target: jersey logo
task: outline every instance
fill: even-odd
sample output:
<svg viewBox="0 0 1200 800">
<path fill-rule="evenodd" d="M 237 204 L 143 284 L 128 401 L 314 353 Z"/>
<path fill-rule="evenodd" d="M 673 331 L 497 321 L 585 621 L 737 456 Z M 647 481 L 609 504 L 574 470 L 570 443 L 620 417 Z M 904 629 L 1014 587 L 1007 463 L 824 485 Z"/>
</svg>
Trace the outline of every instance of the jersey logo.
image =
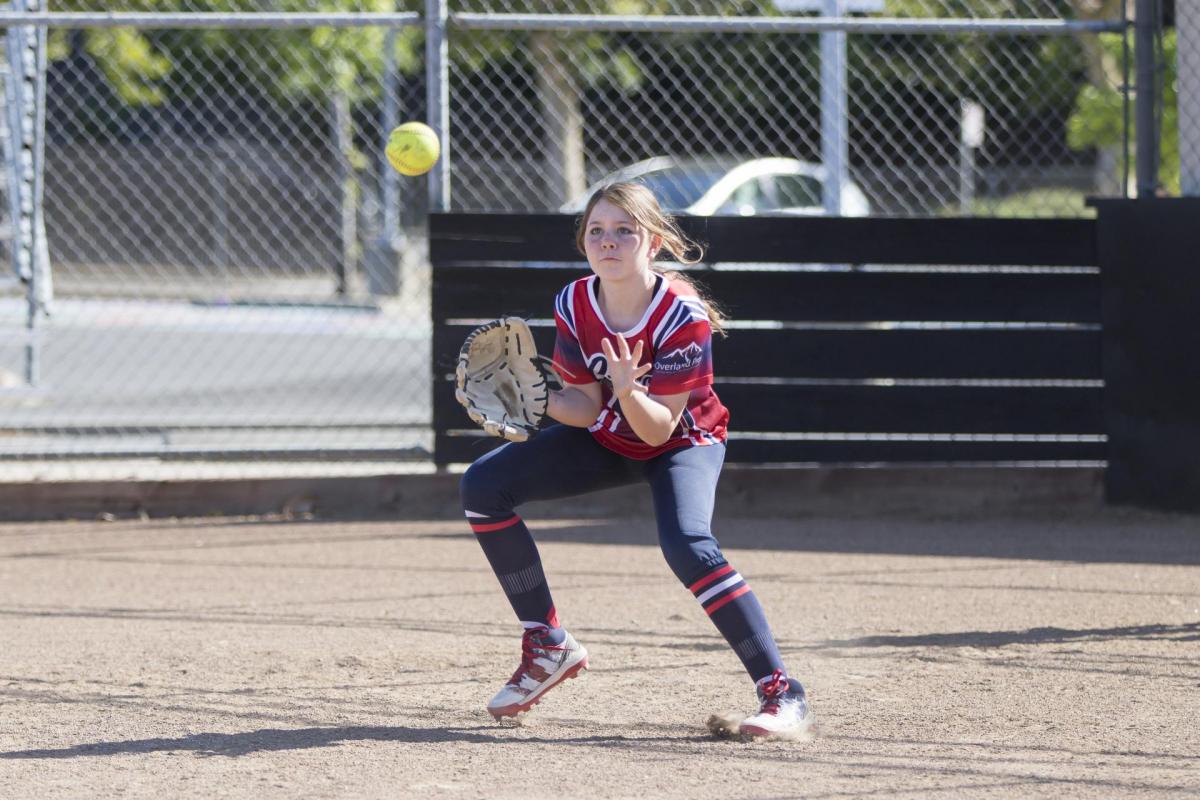
<svg viewBox="0 0 1200 800">
<path fill-rule="evenodd" d="M 587 360 L 588 368 L 597 381 L 605 383 L 611 384 L 608 372 L 608 362 L 606 357 L 601 352 L 593 355 Z M 637 379 L 637 383 L 648 388 L 651 382 L 652 375 L 648 373 Z"/>
<path fill-rule="evenodd" d="M 654 370 L 661 372 L 678 372 L 690 369 L 700 364 L 703 357 L 703 350 L 694 342 L 685 347 L 679 348 L 656 359 L 654 363 Z"/>
<path fill-rule="evenodd" d="M 589 370 L 597 381 L 603 381 L 607 379 L 608 373 L 608 365 L 607 358 L 602 354 L 593 354 L 588 360 L 587 365 Z"/>
</svg>

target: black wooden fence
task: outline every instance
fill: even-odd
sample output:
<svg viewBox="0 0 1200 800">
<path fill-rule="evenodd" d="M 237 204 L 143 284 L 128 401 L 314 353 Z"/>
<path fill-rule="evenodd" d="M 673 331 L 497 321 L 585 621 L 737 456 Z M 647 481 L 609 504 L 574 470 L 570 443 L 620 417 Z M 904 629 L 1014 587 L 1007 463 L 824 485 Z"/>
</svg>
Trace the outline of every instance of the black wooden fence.
<svg viewBox="0 0 1200 800">
<path fill-rule="evenodd" d="M 1105 457 L 1101 364 L 1101 293 L 1092 220 L 741 218 L 682 218 L 685 231 L 708 247 L 704 266 L 689 273 L 725 307 L 734 323 L 729 338 L 715 341 L 716 390 L 731 411 L 730 462 L 1099 464 Z M 588 269 L 573 247 L 574 217 L 559 215 L 450 215 L 431 216 L 435 460 L 440 464 L 472 460 L 499 442 L 481 437 L 454 400 L 449 379 L 459 347 L 473 325 L 503 314 L 531 318 L 542 349 L 553 346 L 552 306 L 555 292 Z"/>
<path fill-rule="evenodd" d="M 890 464 L 899 463 L 1104 465 L 1108 501 L 1200 512 L 1200 198 L 1096 201 L 1096 220 L 684 218 L 681 223 L 690 236 L 708 245 L 707 267 L 690 273 L 727 307 L 736 324 L 730 337 L 714 344 L 718 391 L 732 412 L 729 461 L 746 463 Z M 551 302 L 558 288 L 587 270 L 573 246 L 574 218 L 560 215 L 432 215 L 434 456 L 439 465 L 472 460 L 499 442 L 481 437 L 454 401 L 449 378 L 459 346 L 473 324 L 505 313 L 534 319 L 541 348 L 552 347 Z"/>
</svg>

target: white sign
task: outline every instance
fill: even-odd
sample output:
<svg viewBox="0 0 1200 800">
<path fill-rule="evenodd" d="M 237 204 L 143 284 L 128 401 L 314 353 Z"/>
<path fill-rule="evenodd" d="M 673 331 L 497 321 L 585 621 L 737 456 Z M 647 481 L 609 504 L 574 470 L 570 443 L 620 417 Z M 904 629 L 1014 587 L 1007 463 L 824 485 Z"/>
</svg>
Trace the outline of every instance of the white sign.
<svg viewBox="0 0 1200 800">
<path fill-rule="evenodd" d="M 985 115 L 984 108 L 979 103 L 967 100 L 962 102 L 961 108 L 962 112 L 961 119 L 961 133 L 963 144 L 972 148 L 979 148 L 983 143 L 985 128 Z"/>
</svg>

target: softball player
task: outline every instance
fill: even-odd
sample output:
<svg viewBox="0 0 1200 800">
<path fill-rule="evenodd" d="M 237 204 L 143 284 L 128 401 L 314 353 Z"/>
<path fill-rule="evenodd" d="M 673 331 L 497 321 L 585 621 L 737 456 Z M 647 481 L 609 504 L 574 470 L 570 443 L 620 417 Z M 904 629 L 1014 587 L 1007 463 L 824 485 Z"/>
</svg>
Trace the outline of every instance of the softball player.
<svg viewBox="0 0 1200 800">
<path fill-rule="evenodd" d="M 664 248 L 683 264 L 699 261 L 699 251 L 661 210 L 655 196 L 641 184 L 617 183 L 598 190 L 588 202 L 576 240 L 593 273 L 564 287 L 554 302 L 557 336 L 554 358 L 567 385 L 550 396 L 548 414 L 558 422 L 527 442 L 508 444 L 478 459 L 462 477 L 461 493 L 465 515 L 525 631 L 520 666 L 487 706 L 496 720 L 528 711 L 548 690 L 587 667 L 587 651 L 561 625 L 534 541 L 515 508 L 528 501 L 558 498 L 639 482 L 648 482 L 653 496 L 660 546 L 670 568 L 694 596 L 741 660 L 756 686 L 760 710 L 741 724 L 743 734 L 788 739 L 809 725 L 810 711 L 803 686 L 787 674 L 759 601 L 739 573 L 728 563 L 710 529 L 716 486 L 724 459 L 728 412 L 713 390 L 712 331 L 723 333 L 721 313 L 682 275 L 653 269 L 654 256 Z"/>
</svg>

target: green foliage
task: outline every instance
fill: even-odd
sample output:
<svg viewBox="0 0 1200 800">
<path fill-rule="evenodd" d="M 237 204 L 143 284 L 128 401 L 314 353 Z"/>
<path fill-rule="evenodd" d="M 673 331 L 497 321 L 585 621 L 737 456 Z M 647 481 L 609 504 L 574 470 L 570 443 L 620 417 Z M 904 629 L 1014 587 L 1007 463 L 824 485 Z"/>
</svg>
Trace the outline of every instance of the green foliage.
<svg viewBox="0 0 1200 800">
<path fill-rule="evenodd" d="M 169 93 L 212 84 L 211 77 L 224 75 L 228 83 L 247 80 L 280 98 L 321 102 L 334 90 L 348 94 L 354 104 L 378 95 L 385 37 L 384 28 L 363 28 L 259 29 L 179 29 L 175 30 L 91 29 L 84 32 L 84 48 L 104 74 L 122 102 L 130 106 L 157 105 L 167 101 Z M 613 47 L 612 37 L 601 33 L 578 32 L 553 35 L 553 40 L 566 61 L 578 67 L 578 78 L 586 85 L 611 82 L 626 89 L 638 85 L 643 79 L 638 59 L 624 46 Z M 121 0 L 115 4 L 98 0 L 61 0 L 55 5 L 60 11 L 220 12 L 264 10 L 262 0 Z M 525 53 L 530 42 L 528 33 L 459 32 L 451 55 L 460 66 L 474 72 Z M 424 0 L 321 0 L 320 12 L 360 12 L 423 11 Z M 400 71 L 414 75 L 423 67 L 423 29 L 407 25 L 398 31 L 395 58 Z M 670 13 L 676 6 L 668 0 L 608 0 L 607 13 L 636 15 Z M 570 0 L 514 0 L 506 10 L 515 13 L 578 13 L 579 4 Z M 728 0 L 709 0 L 690 13 L 735 14 L 742 4 Z M 269 5 L 276 12 L 314 11 L 312 0 L 277 0 Z M 64 59 L 70 52 L 68 31 L 53 32 L 50 57 Z M 456 10 L 475 11 L 470 2 L 455 3 Z"/>
<path fill-rule="evenodd" d="M 266 30 L 222 29 L 129 30 L 95 29 L 82 32 L 82 46 L 106 76 L 121 102 L 130 107 L 152 105 L 199 94 L 254 92 L 293 105 L 325 106 L 334 94 L 346 96 L 356 108 L 378 99 L 385 32 L 382 28 Z M 1068 37 L 947 35 L 854 37 L 849 53 L 851 89 L 859 119 L 893 121 L 913 133 L 924 158 L 941 159 L 954 143 L 944 137 L 920 138 L 926 130 L 937 133 L 940 119 L 954 120 L 959 98 L 975 98 L 987 108 L 990 131 L 1019 133 L 1030 119 L 1066 116 L 1086 73 L 1078 40 Z M 817 36 L 803 37 L 812 48 L 776 47 L 774 37 L 686 34 L 660 37 L 592 32 L 533 34 L 525 32 L 455 31 L 451 53 L 459 74 L 482 70 L 499 77 L 514 69 L 530 74 L 545 62 L 569 65 L 577 88 L 629 93 L 649 83 L 659 70 L 706 74 L 712 116 L 778 108 L 785 101 L 790 119 L 816 119 L 816 90 L 797 86 L 797 76 L 816 75 L 818 60 Z M 313 10 L 314 0 L 55 0 L 60 10 L 157 11 Z M 949 0 L 941 5 L 922 0 L 886 0 L 886 14 L 898 16 L 1016 17 L 1032 15 L 1031 0 Z M 688 13 L 778 15 L 771 0 L 700 0 L 687 6 Z M 587 10 L 623 14 L 679 13 L 680 0 L 592 0 Z M 423 66 L 423 29 L 408 25 L 398 31 L 395 57 L 402 72 L 417 74 Z M 424 0 L 322 0 L 320 11 L 375 11 L 424 10 Z M 504 9 L 514 12 L 579 13 L 579 0 L 509 0 Z M 497 6 L 496 0 L 455 0 L 455 10 L 474 11 Z M 929 110 L 931 119 L 896 117 L 894 107 Z M 906 158 L 883 143 L 864 158 Z M 52 55 L 68 55 L 66 33 L 57 31 Z M 763 65 L 763 72 L 750 80 L 745 74 L 746 65 Z M 1064 16 L 1073 16 L 1069 0 L 1059 0 Z M 866 130 L 861 141 L 886 141 Z M 704 40 L 703 56 L 690 42 Z M 1092 98 L 1081 99 L 1090 114 Z M 1044 13 L 1046 0 L 1035 0 Z"/>
<path fill-rule="evenodd" d="M 551 60 L 571 64 L 575 72 L 574 78 L 583 86 L 613 85 L 626 90 L 640 86 L 644 80 L 642 59 L 621 37 L 599 32 L 573 31 L 553 33 L 551 38 L 539 37 L 541 47 L 552 46 L 559 52 L 550 55 Z M 633 16 L 680 14 L 715 16 L 730 16 L 745 13 L 759 13 L 763 9 L 749 8 L 742 0 L 690 0 L 685 9 L 681 9 L 678 0 L 596 0 L 585 5 L 575 0 L 508 0 L 503 5 L 504 12 L 518 14 L 577 14 L 582 13 Z M 455 33 L 455 47 L 451 49 L 451 58 L 471 71 L 480 71 L 497 62 L 515 58 L 525 58 L 529 53 L 531 36 L 528 32 L 464 31 Z M 455 0 L 455 11 L 476 12 L 495 10 L 498 4 L 492 0 Z M 764 7 L 774 10 L 770 0 L 759 0 Z M 673 35 L 672 39 L 677 41 L 688 37 Z"/>
<path fill-rule="evenodd" d="M 941 0 L 937 4 L 924 0 L 885 0 L 885 15 L 898 17 L 975 18 L 1026 18 L 1056 16 L 1066 18 L 1074 16 L 1073 3 L 1069 0 L 1057 0 L 1053 14 L 1047 12 L 1048 0 Z"/>
<path fill-rule="evenodd" d="M 1065 118 L 1078 86 L 1086 80 L 1086 56 L 1078 38 L 1028 35 L 935 34 L 856 37 L 849 51 L 851 96 L 863 105 L 855 113 L 868 127 L 856 141 L 887 142 L 869 130 L 870 120 L 893 120 L 892 125 L 908 130 L 920 152 L 917 156 L 883 142 L 867 158 L 941 160 L 954 157 L 952 138 L 937 135 L 955 120 L 960 99 L 979 101 L 986 110 L 989 135 L 989 155 L 995 164 L 1028 156 L 1018 143 L 1029 129 L 1044 131 L 1048 122 Z M 1034 16 L 1029 3 L 1022 0 L 962 0 L 933 4 L 925 0 L 886 0 L 885 15 L 898 17 L 1007 18 Z M 927 109 L 929 116 L 896 116 L 904 110 Z"/>
<path fill-rule="evenodd" d="M 1056 218 L 1073 217 L 1095 217 L 1095 210 L 1085 205 L 1085 194 L 1081 191 L 1063 187 L 1048 187 L 1017 193 L 998 198 L 977 199 L 972 210 L 975 215 L 989 217 L 1012 218 L 1050 217 Z M 955 205 L 942 211 L 947 216 L 959 216 L 959 207 Z"/>
<path fill-rule="evenodd" d="M 1109 86 L 1100 87 L 1089 85 L 1083 87 L 1076 96 L 1073 111 L 1068 121 L 1068 144 L 1075 149 L 1118 147 L 1122 144 L 1124 125 L 1124 104 L 1119 89 Z M 1176 33 L 1168 30 L 1163 39 L 1163 63 L 1162 129 L 1160 135 L 1160 162 L 1158 174 L 1160 183 L 1170 192 L 1177 194 L 1180 188 L 1180 173 L 1178 123 Z M 1100 37 L 1105 48 L 1113 58 L 1120 59 L 1123 46 L 1121 34 L 1105 34 Z M 1137 134 L 1132 108 L 1130 114 L 1131 143 Z"/>
<path fill-rule="evenodd" d="M 162 103 L 165 97 L 156 82 L 170 72 L 171 64 L 169 59 L 157 53 L 148 41 L 135 30 L 124 28 L 96 30 L 86 41 L 86 51 L 100 66 L 117 93 L 130 105 L 150 105 Z"/>
<path fill-rule="evenodd" d="M 172 70 L 171 59 L 158 51 L 140 31 L 126 28 L 90 29 L 85 36 L 84 49 L 95 62 L 117 94 L 127 104 L 133 106 L 161 104 L 166 99 L 159 82 Z M 69 56 L 71 51 L 70 39 L 72 32 L 61 29 L 50 29 L 47 50 L 49 60 L 60 60 Z M 56 3 L 56 11 L 84 11 L 113 10 L 96 8 L 95 3 L 66 1 Z M 133 2 L 127 11 L 148 11 L 163 10 L 161 4 L 152 1 L 146 2 Z"/>
<path fill-rule="evenodd" d="M 386 30 L 377 27 L 332 29 L 327 27 L 300 29 L 178 29 L 174 30 L 90 29 L 83 32 L 84 49 L 98 65 L 121 100 L 129 106 L 157 105 L 167 101 L 170 91 L 183 91 L 204 84 L 209 76 L 241 77 L 282 99 L 322 101 L 338 91 L 356 102 L 378 95 Z M 63 11 L 125 11 L 158 12 L 193 11 L 222 12 L 262 10 L 262 3 L 254 0 L 125 0 L 118 5 L 87 0 L 64 0 L 56 5 Z M 412 73 L 420 69 L 422 30 L 408 25 L 398 33 L 395 56 L 399 70 Z M 398 10 L 392 0 L 323 0 L 321 12 L 358 11 L 376 13 Z M 68 31 L 54 31 L 49 52 L 51 59 L 69 55 Z M 278 12 L 313 11 L 308 0 L 276 0 L 271 9 Z"/>
</svg>

